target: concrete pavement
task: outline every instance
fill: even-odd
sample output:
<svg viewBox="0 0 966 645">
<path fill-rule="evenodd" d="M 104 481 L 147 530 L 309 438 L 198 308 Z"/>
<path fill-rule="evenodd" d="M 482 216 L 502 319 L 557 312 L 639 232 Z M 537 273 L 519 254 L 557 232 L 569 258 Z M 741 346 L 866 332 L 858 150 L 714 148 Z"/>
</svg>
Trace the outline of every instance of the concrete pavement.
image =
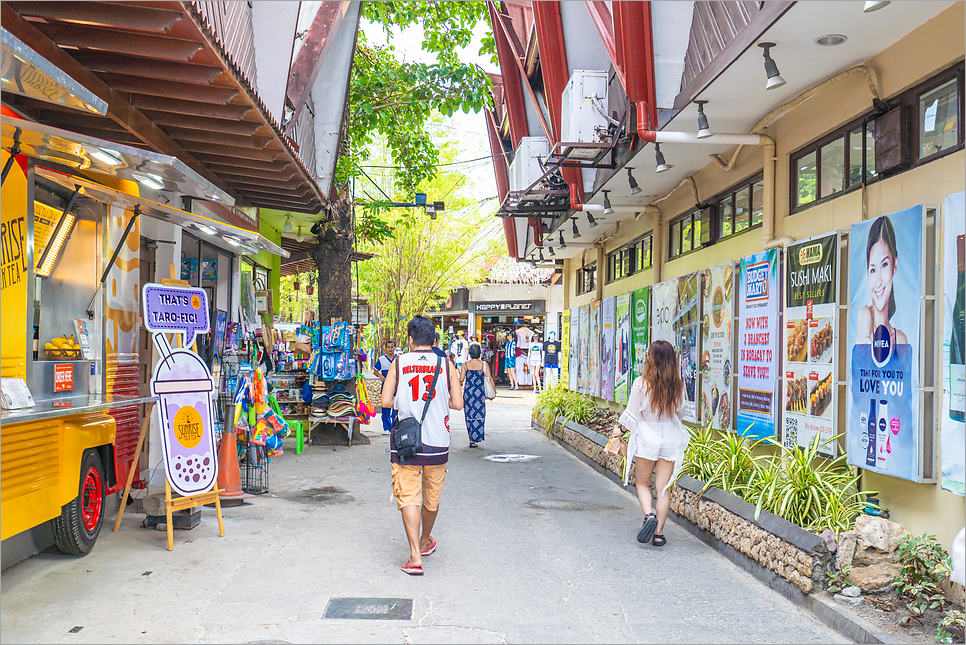
<svg viewBox="0 0 966 645">
<path fill-rule="evenodd" d="M 670 521 L 665 531 L 669 544 L 661 550 L 635 541 L 642 515 L 635 498 L 530 427 L 532 393 L 500 391 L 499 403 L 488 406 L 487 439 L 480 449 L 469 449 L 461 412 L 452 415 L 453 449 L 437 527 L 438 551 L 424 559 L 426 576 L 410 577 L 398 570 L 409 554 L 399 515 L 391 498 L 387 440 L 375 422 L 367 428 L 373 445 L 335 448 L 314 445 L 298 457 L 292 450 L 272 463 L 270 491 L 245 507 L 225 509 L 226 538 L 219 538 L 213 509 L 204 509 L 202 525 L 190 531 L 176 531 L 175 551 L 165 551 L 165 533 L 138 528 L 144 516 L 126 515 L 119 534 L 106 528 L 92 553 L 81 560 L 46 552 L 4 571 L 0 596 L 0 642 L 391 642 L 395 643 L 658 642 L 844 642 L 844 638 L 763 585 Z M 413 599 L 412 620 L 362 620 L 322 618 L 333 597 Z M 490 454 L 537 455 L 528 462 L 499 463 L 483 459 Z"/>
</svg>

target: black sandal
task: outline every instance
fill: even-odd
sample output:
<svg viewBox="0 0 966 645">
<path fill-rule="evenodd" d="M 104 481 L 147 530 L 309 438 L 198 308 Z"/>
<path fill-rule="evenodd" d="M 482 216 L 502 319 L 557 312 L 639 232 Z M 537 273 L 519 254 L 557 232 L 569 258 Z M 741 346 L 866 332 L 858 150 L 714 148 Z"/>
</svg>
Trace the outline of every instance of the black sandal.
<svg viewBox="0 0 966 645">
<path fill-rule="evenodd" d="M 645 544 L 651 540 L 658 523 L 655 513 L 648 513 L 645 517 L 644 522 L 637 536 L 638 542 Z"/>
<path fill-rule="evenodd" d="M 658 534 L 654 534 L 652 541 L 653 546 L 657 547 L 661 547 L 665 545 L 667 541 L 665 536 Z"/>
</svg>

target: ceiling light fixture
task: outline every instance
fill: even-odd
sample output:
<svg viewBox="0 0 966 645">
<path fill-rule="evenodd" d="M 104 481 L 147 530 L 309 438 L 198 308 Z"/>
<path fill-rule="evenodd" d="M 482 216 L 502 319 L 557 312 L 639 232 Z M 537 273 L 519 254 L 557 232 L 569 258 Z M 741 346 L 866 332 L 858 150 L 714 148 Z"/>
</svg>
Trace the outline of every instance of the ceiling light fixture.
<svg viewBox="0 0 966 645">
<path fill-rule="evenodd" d="M 766 86 L 766 90 L 771 90 L 783 86 L 786 82 L 781 76 L 777 65 L 770 55 L 770 49 L 777 45 L 773 42 L 762 42 L 757 45 L 763 49 L 764 65 L 767 77 Z"/>
<path fill-rule="evenodd" d="M 207 225 L 199 223 L 195 223 L 194 226 L 201 232 L 206 234 L 210 236 L 217 233 L 216 229 Z"/>
<path fill-rule="evenodd" d="M 577 226 L 577 220 L 576 218 L 572 218 L 572 225 L 573 235 L 575 239 L 579 239 L 581 236 Z"/>
<path fill-rule="evenodd" d="M 840 34 L 828 34 L 823 36 L 814 39 L 817 45 L 829 47 L 839 45 L 847 41 L 847 37 Z"/>
<path fill-rule="evenodd" d="M 604 193 L 603 202 L 604 207 L 603 214 L 607 215 L 614 213 L 614 211 L 611 205 L 608 194 L 611 190 L 606 189 L 601 191 Z"/>
<path fill-rule="evenodd" d="M 156 190 L 162 190 L 164 187 L 162 178 L 155 174 L 147 173 L 149 174 L 136 174 L 135 176 L 138 182 L 144 186 Z"/>
<path fill-rule="evenodd" d="M 541 247 L 539 250 L 539 258 L 541 262 L 545 261 L 545 259 L 543 254 L 543 250 Z"/>
<path fill-rule="evenodd" d="M 869 13 L 877 11 L 885 7 L 890 4 L 890 1 L 884 0 L 874 1 L 870 0 L 865 2 L 863 10 L 864 13 Z"/>
<path fill-rule="evenodd" d="M 628 176 L 628 180 L 631 196 L 636 195 L 642 192 L 635 178 L 632 173 L 633 168 L 629 167 L 627 169 Z"/>
<path fill-rule="evenodd" d="M 667 171 L 674 167 L 673 165 L 667 164 L 664 156 L 660 148 L 660 144 L 655 142 L 655 147 L 656 173 L 662 173 Z"/>
<path fill-rule="evenodd" d="M 555 256 L 555 253 L 553 247 L 548 247 L 548 251 L 550 255 L 551 256 Z"/>
<path fill-rule="evenodd" d="M 590 228 L 594 228 L 594 227 L 598 226 L 598 222 L 596 220 L 593 216 L 591 212 L 587 211 L 587 217 L 589 224 Z"/>
<path fill-rule="evenodd" d="M 299 227 L 297 231 L 296 237 L 296 241 L 298 242 L 302 242 L 304 238 L 303 232 L 302 231 L 302 227 Z"/>
<path fill-rule="evenodd" d="M 709 122 L 704 111 L 704 105 L 709 102 L 706 100 L 696 100 L 692 102 L 698 105 L 698 115 L 697 119 L 698 127 L 697 139 L 704 139 L 709 138 L 714 135 L 710 128 Z"/>
<path fill-rule="evenodd" d="M 563 235 L 562 230 L 559 233 L 559 248 L 567 248 Z"/>
<path fill-rule="evenodd" d="M 233 246 L 237 247 L 241 247 L 241 243 L 238 238 L 237 238 L 233 236 L 225 236 L 226 241 Z"/>
<path fill-rule="evenodd" d="M 101 162 L 108 165 L 113 166 L 122 164 L 123 160 L 120 155 L 112 150 L 104 148 L 99 149 L 94 149 L 89 151 L 89 154 L 96 159 Z"/>
<path fill-rule="evenodd" d="M 283 231 L 287 233 L 291 232 L 293 230 L 293 226 L 292 221 L 290 216 L 287 216 L 285 221 L 283 225 Z"/>
</svg>

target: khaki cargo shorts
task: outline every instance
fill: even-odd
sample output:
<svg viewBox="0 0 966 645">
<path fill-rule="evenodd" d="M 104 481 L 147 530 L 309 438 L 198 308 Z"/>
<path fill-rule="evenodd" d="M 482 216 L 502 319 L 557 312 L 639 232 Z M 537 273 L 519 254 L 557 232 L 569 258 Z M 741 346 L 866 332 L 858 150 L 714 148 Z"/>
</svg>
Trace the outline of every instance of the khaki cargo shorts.
<svg viewBox="0 0 966 645">
<path fill-rule="evenodd" d="M 430 511 L 438 510 L 440 498 L 444 485 L 447 464 L 427 466 L 393 464 L 391 466 L 393 495 L 396 499 L 398 509 L 408 506 L 423 506 Z"/>
</svg>

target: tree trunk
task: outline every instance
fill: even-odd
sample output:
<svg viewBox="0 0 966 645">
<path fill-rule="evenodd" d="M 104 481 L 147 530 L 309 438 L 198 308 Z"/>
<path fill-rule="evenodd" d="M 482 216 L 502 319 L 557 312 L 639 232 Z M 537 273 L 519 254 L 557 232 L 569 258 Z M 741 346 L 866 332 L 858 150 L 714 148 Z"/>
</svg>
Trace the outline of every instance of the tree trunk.
<svg viewBox="0 0 966 645">
<path fill-rule="evenodd" d="M 329 325 L 332 318 L 341 321 L 351 322 L 352 266 L 350 259 L 352 251 L 354 234 L 349 203 L 337 202 L 330 212 L 333 220 L 318 225 L 317 246 L 312 249 L 311 255 L 319 270 L 318 298 L 319 304 L 319 319 L 322 325 Z"/>
</svg>

